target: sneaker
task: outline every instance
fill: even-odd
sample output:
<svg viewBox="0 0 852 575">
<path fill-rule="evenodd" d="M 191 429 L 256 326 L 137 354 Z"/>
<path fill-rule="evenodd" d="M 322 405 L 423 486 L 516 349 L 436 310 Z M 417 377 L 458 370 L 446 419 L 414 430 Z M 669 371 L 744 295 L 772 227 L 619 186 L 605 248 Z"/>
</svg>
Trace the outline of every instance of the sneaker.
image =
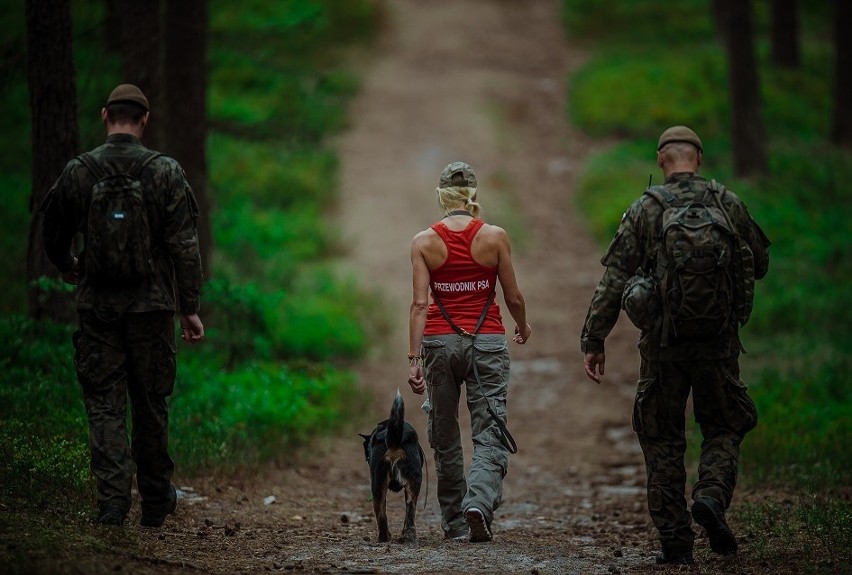
<svg viewBox="0 0 852 575">
<path fill-rule="evenodd" d="M 115 508 L 107 508 L 96 517 L 94 524 L 110 526 L 122 526 L 126 518 L 126 513 L 122 510 Z"/>
<path fill-rule="evenodd" d="M 735 536 L 726 522 L 724 512 L 720 502 L 710 496 L 698 496 L 691 509 L 691 513 L 694 520 L 707 531 L 709 539 L 711 550 L 722 555 L 731 555 L 736 553 L 738 545 Z"/>
<path fill-rule="evenodd" d="M 177 499 L 175 487 L 170 485 L 170 498 L 168 502 L 160 506 L 152 508 L 147 508 L 143 507 L 140 521 L 140 525 L 144 527 L 152 527 L 156 528 L 162 526 L 167 516 L 175 512 L 177 504 Z"/>
<path fill-rule="evenodd" d="M 679 554 L 670 553 L 665 551 L 663 551 L 656 556 L 656 564 L 686 565 L 690 565 L 695 563 L 693 555 L 691 552 Z"/>
<path fill-rule="evenodd" d="M 465 511 L 464 515 L 467 523 L 470 529 L 469 541 L 473 542 L 488 542 L 492 540 L 492 535 L 488 524 L 482 511 L 477 508 L 472 507 Z"/>
</svg>

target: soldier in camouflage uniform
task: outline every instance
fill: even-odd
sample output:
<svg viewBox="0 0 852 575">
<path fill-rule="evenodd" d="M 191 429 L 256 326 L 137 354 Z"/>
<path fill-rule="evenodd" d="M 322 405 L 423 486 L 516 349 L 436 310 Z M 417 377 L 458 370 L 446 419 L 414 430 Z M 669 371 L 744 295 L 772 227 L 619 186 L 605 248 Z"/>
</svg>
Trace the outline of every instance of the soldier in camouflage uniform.
<svg viewBox="0 0 852 575">
<path fill-rule="evenodd" d="M 183 340 L 194 344 L 204 337 L 204 328 L 198 314 L 202 274 L 196 226 L 198 207 L 182 168 L 175 160 L 159 154 L 139 172 L 148 219 L 152 272 L 136 282 L 103 281 L 86 272 L 84 252 L 75 257 L 76 237 L 81 234 L 86 245 L 88 213 L 96 177 L 78 157 L 70 161 L 42 203 L 44 250 L 67 282 L 78 285 L 76 297 L 80 328 L 74 335 L 75 365 L 88 417 L 90 434 L 91 468 L 97 479 L 98 524 L 122 525 L 131 506 L 132 464 L 136 466 L 137 487 L 141 500 L 141 525 L 158 528 L 176 508 L 176 491 L 170 480 L 175 466 L 168 452 L 168 397 L 173 390 L 176 367 L 174 311 L 179 311 Z M 106 174 L 124 172 L 148 150 L 140 141 L 149 117 L 148 101 L 138 87 L 124 83 L 113 90 L 101 115 L 107 130 L 107 142 L 89 153 Z M 131 403 L 132 435 L 129 443 L 125 422 L 128 395 Z"/>
<path fill-rule="evenodd" d="M 685 497 L 685 407 L 691 389 L 695 413 L 703 436 L 697 482 L 692 490 L 692 518 L 707 531 L 712 551 L 724 554 L 736 553 L 737 541 L 726 522 L 724 513 L 730 504 L 736 481 L 739 451 L 744 435 L 757 424 L 757 412 L 739 376 L 738 356 L 741 349 L 737 321 L 730 321 L 718 336 L 698 341 L 669 337 L 663 346 L 660 323 L 641 332 L 639 347 L 642 362 L 632 421 L 646 460 L 648 508 L 662 544 L 662 552 L 657 558 L 658 563 L 692 564 L 694 535 Z M 604 341 L 618 319 L 625 285 L 638 268 L 652 273 L 659 248 L 664 206 L 646 193 L 628 208 L 602 262 L 606 269 L 595 292 L 580 336 L 586 375 L 599 384 L 605 368 Z M 703 194 L 710 183 L 698 174 L 703 148 L 698 136 L 688 127 L 676 126 L 664 131 L 658 143 L 658 163 L 665 177 L 665 189 L 680 200 L 690 200 Z M 753 253 L 755 280 L 767 274 L 769 242 L 740 199 L 725 189 L 720 200 L 734 228 Z"/>
</svg>

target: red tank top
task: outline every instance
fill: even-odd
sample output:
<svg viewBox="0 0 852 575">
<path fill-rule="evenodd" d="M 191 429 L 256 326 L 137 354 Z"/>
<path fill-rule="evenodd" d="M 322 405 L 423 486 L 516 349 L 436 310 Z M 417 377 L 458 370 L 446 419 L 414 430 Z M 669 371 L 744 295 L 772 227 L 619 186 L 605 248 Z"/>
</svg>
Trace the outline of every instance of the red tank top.
<svg viewBox="0 0 852 575">
<path fill-rule="evenodd" d="M 495 288 L 497 279 L 497 267 L 482 266 L 474 260 L 470 250 L 474 237 L 484 224 L 482 220 L 472 219 L 465 229 L 458 231 L 451 231 L 442 221 L 430 226 L 443 240 L 448 250 L 447 261 L 430 273 L 431 288 L 434 300 L 428 307 L 426 326 L 423 335 L 435 335 L 456 333 L 444 318 L 434 301 L 435 294 L 439 298 L 447 313 L 456 325 L 472 333 L 492 292 Z M 485 318 L 478 333 L 505 334 L 499 307 L 494 299 L 491 303 Z"/>
</svg>

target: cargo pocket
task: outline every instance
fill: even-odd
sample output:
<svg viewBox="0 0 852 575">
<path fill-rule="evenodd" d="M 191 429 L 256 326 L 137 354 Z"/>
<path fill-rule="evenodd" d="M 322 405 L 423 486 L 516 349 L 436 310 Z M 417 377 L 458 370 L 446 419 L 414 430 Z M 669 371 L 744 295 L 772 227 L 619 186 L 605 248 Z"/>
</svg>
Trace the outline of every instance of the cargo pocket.
<svg viewBox="0 0 852 575">
<path fill-rule="evenodd" d="M 739 434 L 744 435 L 755 428 L 758 420 L 758 416 L 756 406 L 752 399 L 747 395 L 747 388 L 743 382 L 733 375 L 727 374 L 726 379 L 728 391 L 729 404 L 726 414 L 728 426 Z"/>
<path fill-rule="evenodd" d="M 438 340 L 422 340 L 423 365 L 424 375 L 428 385 L 435 386 L 445 385 L 448 380 L 448 367 L 444 343 Z"/>
<path fill-rule="evenodd" d="M 72 336 L 72 342 L 75 348 L 74 363 L 78 380 L 85 392 L 102 392 L 107 390 L 116 378 L 115 374 L 120 368 L 120 358 L 111 352 L 111 347 L 103 342 L 95 342 L 93 338 L 82 331 L 76 331 Z"/>
<path fill-rule="evenodd" d="M 659 387 L 657 378 L 651 377 L 644 377 L 639 380 L 637 392 L 635 400 L 632 418 L 633 430 L 641 436 L 648 437 L 653 437 L 657 435 L 658 429 L 657 423 L 659 399 Z"/>
<path fill-rule="evenodd" d="M 509 367 L 508 358 L 508 346 L 505 338 L 501 337 L 492 341 L 484 340 L 480 337 L 474 341 L 474 346 L 480 375 L 489 374 L 492 381 L 497 380 L 503 380 L 505 374 Z"/>
<path fill-rule="evenodd" d="M 172 394 L 176 377 L 176 350 L 174 342 L 165 337 L 155 343 L 151 351 L 151 362 L 150 367 L 153 373 L 152 383 L 152 387 L 151 391 L 156 395 L 165 397 Z"/>
</svg>

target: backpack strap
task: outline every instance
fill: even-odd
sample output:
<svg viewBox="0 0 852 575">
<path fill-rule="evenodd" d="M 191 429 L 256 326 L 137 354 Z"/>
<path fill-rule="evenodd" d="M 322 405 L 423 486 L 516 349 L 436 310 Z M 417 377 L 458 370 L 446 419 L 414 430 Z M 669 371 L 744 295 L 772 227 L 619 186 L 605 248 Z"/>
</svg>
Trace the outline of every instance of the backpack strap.
<svg viewBox="0 0 852 575">
<path fill-rule="evenodd" d="M 138 178 L 144 168 L 154 159 L 162 155 L 159 151 L 146 150 L 146 152 L 139 156 L 134 162 L 126 173 L 134 178 Z M 108 175 L 104 169 L 91 153 L 85 152 L 76 157 L 92 174 L 97 181 Z"/>
<path fill-rule="evenodd" d="M 89 152 L 85 152 L 77 156 L 77 158 L 90 172 L 94 176 L 96 181 L 101 179 L 106 175 L 104 170 L 94 157 Z"/>
<path fill-rule="evenodd" d="M 662 246 L 662 237 L 663 231 L 661 227 L 657 235 L 655 262 L 653 273 L 661 293 L 660 295 L 663 299 L 668 288 L 665 273 L 670 263 Z M 664 186 L 649 186 L 644 193 L 655 200 L 662 207 L 663 211 L 680 205 L 679 200 Z M 668 347 L 669 327 L 671 323 L 671 313 L 668 305 L 663 302 L 662 308 L 661 335 L 661 347 Z"/>
<path fill-rule="evenodd" d="M 665 209 L 666 209 L 672 206 L 676 206 L 680 203 L 677 197 L 670 192 L 665 186 L 658 185 L 656 186 L 651 186 L 646 189 L 644 193 L 654 199 Z"/>
<path fill-rule="evenodd" d="M 161 153 L 153 150 L 148 150 L 136 159 L 127 172 L 127 174 L 135 178 L 139 177 L 146 166 L 153 160 L 162 155 Z"/>
</svg>

